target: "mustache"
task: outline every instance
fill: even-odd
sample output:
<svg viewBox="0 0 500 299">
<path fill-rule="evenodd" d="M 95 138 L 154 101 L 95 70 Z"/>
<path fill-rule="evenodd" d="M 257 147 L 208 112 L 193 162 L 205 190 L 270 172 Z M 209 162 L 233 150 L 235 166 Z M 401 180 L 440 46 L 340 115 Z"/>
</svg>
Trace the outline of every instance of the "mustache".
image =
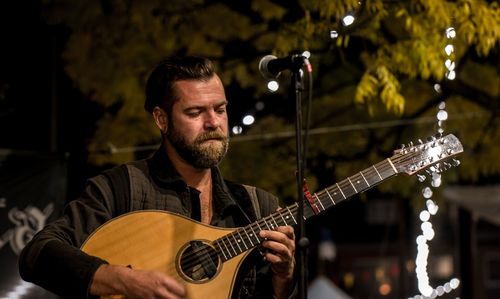
<svg viewBox="0 0 500 299">
<path fill-rule="evenodd" d="M 196 143 L 200 143 L 211 139 L 217 139 L 222 141 L 226 141 L 230 138 L 228 136 L 221 131 L 209 131 L 205 132 L 202 132 L 196 139 Z"/>
</svg>

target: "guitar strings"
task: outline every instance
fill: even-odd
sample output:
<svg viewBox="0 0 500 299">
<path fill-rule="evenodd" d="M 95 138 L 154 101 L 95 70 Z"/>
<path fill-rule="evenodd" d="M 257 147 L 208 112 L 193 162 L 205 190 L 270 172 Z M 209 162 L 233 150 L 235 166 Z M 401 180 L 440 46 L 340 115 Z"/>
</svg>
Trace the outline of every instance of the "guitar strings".
<svg viewBox="0 0 500 299">
<path fill-rule="evenodd" d="M 204 253 L 202 258 L 199 257 L 198 253 L 206 248 L 199 250 L 194 250 L 188 254 L 185 255 L 181 263 L 182 268 L 193 268 L 196 266 L 205 262 L 216 261 L 220 258 L 223 262 L 259 245 L 264 240 L 257 235 L 254 230 L 255 226 L 263 227 L 267 227 L 268 229 L 272 229 L 277 226 L 283 225 L 287 225 L 280 209 L 280 211 L 262 218 L 256 222 L 241 228 L 237 229 L 233 232 L 213 241 L 211 244 L 213 250 L 210 250 L 209 253 Z M 231 236 L 237 243 L 239 240 L 245 244 L 245 250 L 231 240 Z M 251 238 L 252 234 L 256 238 L 255 242 L 251 242 Z M 268 224 L 272 218 L 276 225 Z M 225 254 L 221 242 L 226 248 L 227 255 Z M 273 217 L 279 214 L 282 220 Z M 248 235 L 248 229 L 251 229 L 252 233 Z M 242 238 L 236 238 L 237 233 Z M 249 236 L 247 238 L 243 237 L 245 235 Z M 229 242 L 229 246 L 225 245 Z M 233 251 L 229 250 L 230 247 Z"/>
</svg>

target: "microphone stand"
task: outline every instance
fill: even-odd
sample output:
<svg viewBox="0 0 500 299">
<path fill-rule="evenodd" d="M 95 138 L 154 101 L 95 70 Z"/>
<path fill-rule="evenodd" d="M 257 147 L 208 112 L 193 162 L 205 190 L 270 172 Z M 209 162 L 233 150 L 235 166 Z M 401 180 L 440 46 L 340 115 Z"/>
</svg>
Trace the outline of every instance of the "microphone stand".
<svg viewBox="0 0 500 299">
<path fill-rule="evenodd" d="M 305 235 L 304 210 L 305 198 L 303 189 L 304 175 L 304 165 L 302 131 L 302 121 L 301 94 L 303 87 L 300 72 L 304 64 L 304 57 L 301 55 L 295 55 L 292 57 L 293 65 L 291 70 L 292 72 L 292 81 L 291 81 L 295 98 L 296 108 L 296 152 L 297 174 L 297 199 L 298 203 L 297 218 L 297 253 L 296 251 L 298 274 L 298 298 L 305 299 L 307 298 L 307 289 L 306 285 L 307 281 L 307 251 L 309 244 L 309 240 Z"/>
</svg>

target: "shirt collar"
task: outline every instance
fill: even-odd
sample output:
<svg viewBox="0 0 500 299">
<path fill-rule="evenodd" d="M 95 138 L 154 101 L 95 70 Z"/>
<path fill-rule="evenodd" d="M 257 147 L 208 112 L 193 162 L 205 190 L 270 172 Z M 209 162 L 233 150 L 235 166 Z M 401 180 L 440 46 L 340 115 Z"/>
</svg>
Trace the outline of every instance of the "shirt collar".
<svg viewBox="0 0 500 299">
<path fill-rule="evenodd" d="M 153 155 L 152 157 L 148 159 L 148 165 L 151 172 L 151 176 L 155 179 L 160 186 L 167 186 L 180 188 L 184 189 L 188 187 L 188 185 L 176 170 L 167 154 L 163 144 Z M 223 212 L 224 211 L 231 206 L 237 205 L 230 192 L 220 172 L 219 168 L 215 166 L 211 170 L 213 187 L 214 203 L 213 201 L 215 211 Z"/>
</svg>

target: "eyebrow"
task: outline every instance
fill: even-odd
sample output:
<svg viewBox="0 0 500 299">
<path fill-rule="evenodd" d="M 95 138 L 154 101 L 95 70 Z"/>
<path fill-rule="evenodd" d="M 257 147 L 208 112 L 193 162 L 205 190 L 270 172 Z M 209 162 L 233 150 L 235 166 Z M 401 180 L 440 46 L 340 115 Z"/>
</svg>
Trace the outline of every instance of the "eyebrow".
<svg viewBox="0 0 500 299">
<path fill-rule="evenodd" d="M 187 111 L 185 112 L 192 110 L 199 109 L 203 110 L 208 109 L 206 108 L 211 106 L 198 106 L 194 105 L 196 106 L 191 106 L 184 109 L 183 111 Z M 217 108 L 221 106 L 228 105 L 228 101 L 226 100 L 222 100 L 224 101 L 219 102 L 212 106 Z"/>
</svg>

